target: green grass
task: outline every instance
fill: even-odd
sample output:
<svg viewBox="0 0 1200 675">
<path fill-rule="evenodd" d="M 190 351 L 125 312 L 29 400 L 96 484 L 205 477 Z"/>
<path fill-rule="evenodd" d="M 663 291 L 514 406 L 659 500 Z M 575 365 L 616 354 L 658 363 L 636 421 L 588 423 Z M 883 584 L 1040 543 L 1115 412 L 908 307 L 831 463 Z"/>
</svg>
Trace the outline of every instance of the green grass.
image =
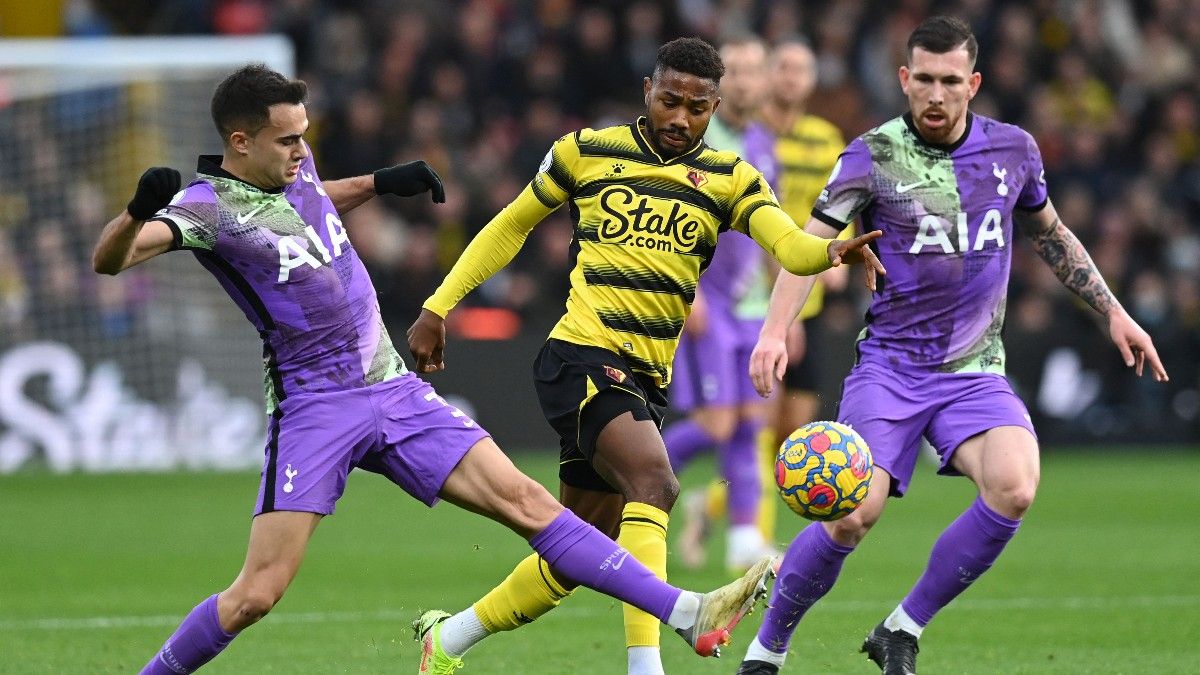
<svg viewBox="0 0 1200 675">
<path fill-rule="evenodd" d="M 937 618 L 922 640 L 922 673 L 1195 673 L 1200 655 L 1200 492 L 1196 485 L 1200 454 L 1141 451 L 1125 454 L 1047 455 L 1040 495 L 1022 530 L 995 568 Z M 227 585 L 241 564 L 258 475 L 243 474 L 69 475 L 25 474 L 0 478 L 0 673 L 126 673 L 140 668 L 194 603 Z M 406 624 L 422 607 L 462 608 L 503 578 L 527 549 L 521 540 L 487 521 L 441 504 L 432 513 L 377 476 L 355 474 L 336 515 L 320 525 L 298 579 L 272 615 L 237 640 L 205 673 L 414 673 L 419 652 Z M 893 607 L 919 575 L 936 534 L 972 499 L 973 489 L 965 479 L 937 478 L 924 466 L 908 498 L 894 502 L 861 550 L 848 559 L 839 584 L 804 620 L 785 673 L 874 673 L 857 650 L 862 635 Z M 605 597 L 583 590 L 549 615 L 516 633 L 494 637 L 469 654 L 465 673 L 620 673 L 625 669 L 620 607 Z M 725 659 L 700 661 L 676 637 L 664 634 L 664 661 L 670 673 L 731 673 L 758 623 L 756 613 L 737 632 Z M 700 590 L 723 582 L 719 539 L 712 544 L 711 566 L 698 572 L 671 568 L 674 582 Z M 517 462 L 537 479 L 557 483 L 549 456 L 517 456 Z M 779 538 L 789 539 L 803 523 L 783 513 Z M 684 484 L 698 484 L 711 464 L 685 474 Z"/>
</svg>

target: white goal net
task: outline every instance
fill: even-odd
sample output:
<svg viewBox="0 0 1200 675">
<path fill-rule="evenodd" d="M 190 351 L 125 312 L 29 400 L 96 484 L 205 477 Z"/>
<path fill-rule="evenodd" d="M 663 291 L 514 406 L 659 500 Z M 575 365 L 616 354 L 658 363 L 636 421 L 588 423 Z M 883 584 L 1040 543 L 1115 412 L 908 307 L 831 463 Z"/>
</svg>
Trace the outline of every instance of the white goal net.
<svg viewBox="0 0 1200 675">
<path fill-rule="evenodd" d="M 91 271 L 90 251 L 102 227 L 129 200 L 141 171 L 152 165 L 172 166 L 190 180 L 198 154 L 220 154 L 220 143 L 208 111 L 213 88 L 224 75 L 248 61 L 264 62 L 287 75 L 294 69 L 291 44 L 279 36 L 247 38 L 149 38 L 0 41 L 0 474 L 40 466 L 57 472 L 251 467 L 261 462 L 265 423 L 262 398 L 261 344 L 255 331 L 210 275 L 186 252 L 171 253 L 111 278 Z"/>
</svg>

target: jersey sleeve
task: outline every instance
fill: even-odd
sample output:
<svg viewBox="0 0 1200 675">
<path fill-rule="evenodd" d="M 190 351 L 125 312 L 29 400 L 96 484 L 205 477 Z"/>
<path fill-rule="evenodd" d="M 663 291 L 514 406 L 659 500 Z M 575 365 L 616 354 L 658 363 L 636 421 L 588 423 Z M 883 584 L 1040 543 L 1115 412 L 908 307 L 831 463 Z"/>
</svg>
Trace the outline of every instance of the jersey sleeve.
<svg viewBox="0 0 1200 675">
<path fill-rule="evenodd" d="M 543 159 L 530 185 L 533 195 L 547 208 L 556 209 L 573 196 L 576 189 L 575 171 L 577 162 L 580 156 L 576 132 L 562 137 L 555 142 Z"/>
<path fill-rule="evenodd" d="M 1026 140 L 1025 175 L 1025 182 L 1017 198 L 1016 207 L 1024 211 L 1032 212 L 1041 210 L 1047 203 L 1048 197 L 1043 160 L 1035 140 L 1028 133 L 1024 133 Z"/>
<path fill-rule="evenodd" d="M 750 219 L 755 211 L 765 206 L 779 208 L 779 203 L 769 183 L 760 171 L 746 161 L 739 161 L 734 168 L 734 187 L 729 219 L 730 229 L 750 235 Z"/>
<path fill-rule="evenodd" d="M 554 210 L 537 197 L 532 181 L 516 199 L 497 214 L 471 241 L 438 288 L 423 304 L 424 308 L 444 318 L 466 295 L 511 262 L 523 245 L 529 234 L 536 225 Z"/>
<path fill-rule="evenodd" d="M 175 195 L 167 206 L 156 213 L 150 220 L 158 220 L 164 222 L 171 230 L 174 236 L 172 250 L 212 250 L 215 245 L 219 226 L 219 210 L 215 193 L 207 182 L 198 181 L 191 184 Z"/>
<path fill-rule="evenodd" d="M 812 217 L 841 230 L 868 206 L 873 198 L 872 189 L 872 170 L 873 164 L 869 149 L 861 139 L 855 139 L 841 154 L 832 168 L 830 176 L 824 189 L 817 198 L 812 211 Z"/>
</svg>

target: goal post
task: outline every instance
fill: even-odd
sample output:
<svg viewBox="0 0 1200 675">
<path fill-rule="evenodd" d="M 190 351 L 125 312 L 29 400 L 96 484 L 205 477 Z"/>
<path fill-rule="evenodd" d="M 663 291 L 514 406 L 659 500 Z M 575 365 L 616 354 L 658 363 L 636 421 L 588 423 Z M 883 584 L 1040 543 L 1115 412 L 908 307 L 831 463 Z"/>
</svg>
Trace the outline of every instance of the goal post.
<svg viewBox="0 0 1200 675">
<path fill-rule="evenodd" d="M 258 335 L 217 283 L 187 252 L 173 252 L 114 277 L 97 275 L 90 269 L 90 251 L 104 223 L 126 204 L 143 169 L 158 165 L 176 167 L 188 182 L 199 154 L 220 154 L 220 141 L 209 115 L 214 86 L 232 70 L 249 62 L 261 62 L 288 75 L 294 74 L 294 49 L 284 36 L 0 40 L 0 474 L 40 466 L 55 471 L 101 471 L 247 468 L 261 464 L 265 425 L 261 345 Z"/>
</svg>

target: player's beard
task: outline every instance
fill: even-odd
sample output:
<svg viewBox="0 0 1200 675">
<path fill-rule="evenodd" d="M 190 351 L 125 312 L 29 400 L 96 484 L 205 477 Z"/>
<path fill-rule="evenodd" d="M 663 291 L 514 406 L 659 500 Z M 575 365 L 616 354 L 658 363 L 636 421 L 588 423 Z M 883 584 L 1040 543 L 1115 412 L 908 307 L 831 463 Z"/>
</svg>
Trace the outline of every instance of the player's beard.
<svg viewBox="0 0 1200 675">
<path fill-rule="evenodd" d="M 650 135 L 652 142 L 659 154 L 666 158 L 673 158 L 684 154 L 694 143 L 694 139 L 685 131 L 680 131 L 667 128 L 652 129 Z M 682 140 L 681 146 L 677 147 L 670 145 L 664 140 L 665 136 L 665 132 L 669 132 L 674 136 Z"/>
<path fill-rule="evenodd" d="M 925 139 L 930 142 L 940 144 L 947 144 L 953 141 L 951 135 L 965 114 L 965 110 L 960 110 L 958 116 L 953 117 L 943 108 L 925 108 L 916 118 L 917 125 Z M 941 115 L 941 124 L 936 127 L 929 127 L 926 115 L 932 111 Z"/>
</svg>

